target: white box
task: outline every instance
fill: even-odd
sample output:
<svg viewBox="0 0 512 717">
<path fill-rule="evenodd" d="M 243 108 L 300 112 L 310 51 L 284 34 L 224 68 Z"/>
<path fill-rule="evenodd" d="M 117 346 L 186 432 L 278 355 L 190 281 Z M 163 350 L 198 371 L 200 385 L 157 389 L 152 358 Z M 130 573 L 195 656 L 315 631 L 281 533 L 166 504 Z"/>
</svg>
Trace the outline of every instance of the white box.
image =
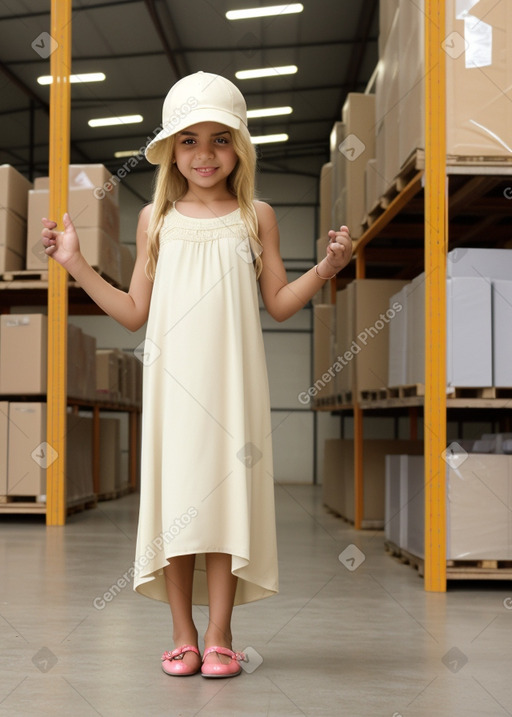
<svg viewBox="0 0 512 717">
<path fill-rule="evenodd" d="M 408 287 L 407 300 L 406 332 L 407 352 L 406 360 L 407 364 L 407 378 L 406 385 L 425 384 L 425 274 L 421 272 L 411 283 Z"/>
<path fill-rule="evenodd" d="M 408 294 L 410 290 L 410 283 L 402 288 L 399 292 L 391 297 L 389 303 L 390 309 L 396 311 L 394 318 L 390 321 L 389 330 L 389 353 L 388 386 L 401 386 L 407 384 L 407 324 L 408 302 Z M 395 309 L 398 305 L 402 308 L 398 311 Z"/>
<path fill-rule="evenodd" d="M 402 455 L 400 459 L 401 474 L 400 489 L 401 520 L 400 525 L 400 546 L 408 552 L 420 558 L 424 558 L 425 504 L 424 477 L 424 456 Z"/>
<path fill-rule="evenodd" d="M 500 387 L 512 387 L 512 280 L 493 280 L 492 285 L 492 324 L 493 346 L 493 385 Z"/>
<path fill-rule="evenodd" d="M 400 455 L 385 455 L 385 462 L 385 538 L 398 547 L 400 544 L 400 521 L 401 517 L 400 504 Z"/>
<path fill-rule="evenodd" d="M 493 280 L 497 279 L 510 280 L 512 277 L 512 249 L 462 248 L 458 248 L 449 252 L 447 256 L 447 278 L 462 277 L 486 277 Z"/>
<path fill-rule="evenodd" d="M 457 387 L 483 387 L 492 386 L 492 327 L 491 284 L 486 278 L 459 277 L 447 280 L 447 385 Z"/>
</svg>

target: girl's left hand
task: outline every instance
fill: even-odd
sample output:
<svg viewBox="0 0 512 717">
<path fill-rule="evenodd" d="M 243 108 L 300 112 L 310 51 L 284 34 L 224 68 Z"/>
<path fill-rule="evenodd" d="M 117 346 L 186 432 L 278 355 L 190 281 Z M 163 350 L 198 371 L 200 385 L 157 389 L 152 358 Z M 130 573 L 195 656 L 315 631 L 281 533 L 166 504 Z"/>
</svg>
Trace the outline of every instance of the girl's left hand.
<svg viewBox="0 0 512 717">
<path fill-rule="evenodd" d="M 330 242 L 327 247 L 327 261 L 334 271 L 338 272 L 346 266 L 350 261 L 352 254 L 352 242 L 349 231 L 348 226 L 341 226 L 339 231 L 329 230 Z"/>
</svg>

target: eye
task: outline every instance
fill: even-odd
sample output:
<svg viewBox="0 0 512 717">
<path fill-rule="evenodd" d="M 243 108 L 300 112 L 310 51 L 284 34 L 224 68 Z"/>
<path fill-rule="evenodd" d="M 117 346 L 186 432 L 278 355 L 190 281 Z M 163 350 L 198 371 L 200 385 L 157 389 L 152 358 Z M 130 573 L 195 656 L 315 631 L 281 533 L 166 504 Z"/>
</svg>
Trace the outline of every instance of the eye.
<svg viewBox="0 0 512 717">
<path fill-rule="evenodd" d="M 227 144 L 229 143 L 227 138 L 223 137 L 218 137 L 217 139 L 216 137 L 216 142 L 218 142 L 220 144 Z"/>
<path fill-rule="evenodd" d="M 194 139 L 190 137 L 185 137 L 181 143 L 181 144 L 186 145 L 193 144 L 195 140 Z"/>
</svg>

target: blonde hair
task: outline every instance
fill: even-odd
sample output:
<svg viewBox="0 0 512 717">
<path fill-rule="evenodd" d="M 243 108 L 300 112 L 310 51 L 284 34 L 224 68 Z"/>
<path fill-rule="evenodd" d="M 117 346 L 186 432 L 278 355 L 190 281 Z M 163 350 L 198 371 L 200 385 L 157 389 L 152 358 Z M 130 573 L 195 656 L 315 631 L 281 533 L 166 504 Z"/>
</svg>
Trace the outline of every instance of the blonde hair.
<svg viewBox="0 0 512 717">
<path fill-rule="evenodd" d="M 256 154 L 247 128 L 243 125 L 240 130 L 230 129 L 234 149 L 238 159 L 237 165 L 228 178 L 227 184 L 228 188 L 238 200 L 242 219 L 247 229 L 254 260 L 256 279 L 260 276 L 262 269 L 261 251 L 262 247 L 258 234 L 258 220 L 254 206 L 255 186 Z M 164 158 L 158 169 L 153 196 L 153 208 L 148 228 L 148 259 L 146 265 L 146 274 L 150 280 L 154 280 L 159 250 L 159 236 L 164 218 L 174 203 L 184 196 L 188 188 L 188 183 L 173 162 L 176 137 L 174 134 L 161 142 L 166 144 Z"/>
</svg>

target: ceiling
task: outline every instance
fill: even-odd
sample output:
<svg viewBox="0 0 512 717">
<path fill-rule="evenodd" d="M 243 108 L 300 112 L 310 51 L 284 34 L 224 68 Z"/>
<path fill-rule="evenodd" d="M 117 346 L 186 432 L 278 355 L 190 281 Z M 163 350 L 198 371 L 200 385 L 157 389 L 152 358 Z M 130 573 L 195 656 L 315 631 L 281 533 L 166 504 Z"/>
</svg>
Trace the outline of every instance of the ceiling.
<svg viewBox="0 0 512 717">
<path fill-rule="evenodd" d="M 73 2 L 72 25 L 72 72 L 105 72 L 105 82 L 72 85 L 71 142 L 71 163 L 103 163 L 113 172 L 126 160 L 114 159 L 115 151 L 136 149 L 146 144 L 160 123 L 162 102 L 170 86 L 181 77 L 200 70 L 221 74 L 234 81 L 245 95 L 249 110 L 272 106 L 292 105 L 293 113 L 283 118 L 254 119 L 248 122 L 252 135 L 287 132 L 289 142 L 259 146 L 260 169 L 267 171 L 302 171 L 316 175 L 329 154 L 329 137 L 333 122 L 339 119 L 347 92 L 364 91 L 377 63 L 378 0 L 303 0 L 304 10 L 301 14 L 229 22 L 225 17 L 226 10 L 276 4 L 273 0 L 94 0 Z M 0 7 L 2 42 L 0 49 L 0 134 L 1 138 L 0 164 L 9 163 L 31 178 L 47 174 L 49 86 L 39 86 L 35 78 L 50 73 L 50 61 L 39 56 L 32 45 L 41 32 L 50 32 L 50 0 L 4 0 Z M 296 63 L 299 69 L 296 75 L 240 81 L 235 79 L 236 70 Z M 143 123 L 118 127 L 90 128 L 87 123 L 90 118 L 131 114 L 143 114 Z M 153 168 L 144 160 L 125 182 L 128 189 L 137 172 L 153 172 Z"/>
</svg>

